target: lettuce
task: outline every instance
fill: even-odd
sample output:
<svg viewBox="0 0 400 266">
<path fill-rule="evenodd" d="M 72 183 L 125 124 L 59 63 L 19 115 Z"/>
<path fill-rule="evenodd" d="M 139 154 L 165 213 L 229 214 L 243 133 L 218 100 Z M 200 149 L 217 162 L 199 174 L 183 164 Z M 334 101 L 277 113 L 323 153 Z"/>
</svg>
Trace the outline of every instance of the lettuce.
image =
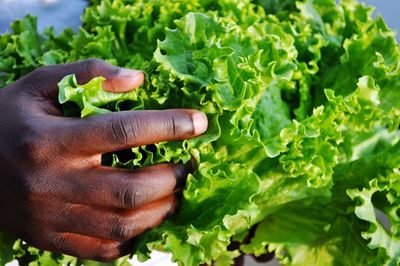
<svg viewBox="0 0 400 266">
<path fill-rule="evenodd" d="M 171 143 L 161 143 L 132 149 L 131 160 L 127 161 L 113 154 L 110 165 L 132 169 L 160 162 L 187 162 L 192 156 L 198 161 L 198 170 L 188 177 L 179 209 L 170 219 L 136 239 L 133 254 L 141 260 L 149 258 L 151 250 L 160 249 L 172 252 L 174 261 L 182 265 L 197 265 L 204 264 L 229 265 L 242 253 L 259 255 L 274 251 L 282 265 L 396 265 L 400 263 L 400 174 L 400 50 L 394 34 L 380 17 L 371 19 L 372 9 L 354 1 L 346 0 L 338 4 L 333 0 L 278 1 L 223 0 L 215 1 L 106 0 L 94 1 L 82 17 L 83 27 L 77 32 L 66 31 L 57 36 L 50 29 L 43 33 L 36 32 L 35 18 L 29 17 L 13 24 L 14 32 L 0 37 L 0 88 L 38 66 L 98 56 L 120 66 L 142 68 L 148 76 L 144 88 L 123 94 L 114 94 L 101 90 L 102 77 L 98 77 L 86 84 L 77 84 L 74 76 L 67 76 L 60 83 L 60 103 L 73 102 L 77 105 L 64 105 L 65 114 L 79 113 L 84 116 L 128 109 L 196 108 L 205 112 L 209 120 L 209 130 L 199 138 Z M 41 265 L 64 264 L 91 264 L 69 257 L 41 252 L 1 235 L 0 256 L 5 261 L 17 258 L 22 264 L 28 260 Z M 234 240 L 242 242 L 253 228 L 256 233 L 234 251 L 227 248 Z M 382 216 L 390 223 L 384 225 Z"/>
</svg>

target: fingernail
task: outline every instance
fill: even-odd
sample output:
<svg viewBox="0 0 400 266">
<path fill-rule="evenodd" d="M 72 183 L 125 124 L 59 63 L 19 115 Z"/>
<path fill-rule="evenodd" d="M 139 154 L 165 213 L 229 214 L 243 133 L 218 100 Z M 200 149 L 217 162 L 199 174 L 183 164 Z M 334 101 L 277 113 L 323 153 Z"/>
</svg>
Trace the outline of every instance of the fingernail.
<svg viewBox="0 0 400 266">
<path fill-rule="evenodd" d="M 120 70 L 118 74 L 118 76 L 122 77 L 123 78 L 132 78 L 138 75 L 139 74 L 143 73 L 142 71 L 130 69 L 125 69 L 125 68 L 121 70 Z"/>
<path fill-rule="evenodd" d="M 127 92 L 142 85 L 144 81 L 144 74 L 142 71 L 129 69 L 122 69 L 115 73 L 102 83 L 103 88 L 107 91 L 116 92 Z"/>
<path fill-rule="evenodd" d="M 203 133 L 207 130 L 208 126 L 208 121 L 207 117 L 204 113 L 199 111 L 195 111 L 192 115 L 192 119 L 194 127 L 194 133 L 195 135 L 199 135 Z"/>
</svg>

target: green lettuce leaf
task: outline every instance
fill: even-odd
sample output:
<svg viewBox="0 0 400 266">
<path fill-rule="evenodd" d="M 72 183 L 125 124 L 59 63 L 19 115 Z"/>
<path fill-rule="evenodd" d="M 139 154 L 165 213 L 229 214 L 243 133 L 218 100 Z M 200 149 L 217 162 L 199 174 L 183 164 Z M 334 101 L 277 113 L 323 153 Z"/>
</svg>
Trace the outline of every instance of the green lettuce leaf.
<svg viewBox="0 0 400 266">
<path fill-rule="evenodd" d="M 242 253 L 259 255 L 273 250 L 282 265 L 398 265 L 400 256 L 399 251 L 400 83 L 400 48 L 394 34 L 380 17 L 373 19 L 371 8 L 352 0 L 300 0 L 296 1 L 230 0 L 209 1 L 195 0 L 170 1 L 152 0 L 94 0 L 82 16 L 83 25 L 75 34 L 69 29 L 56 36 L 50 28 L 42 33 L 37 32 L 35 18 L 28 17 L 13 24 L 13 32 L 0 36 L 0 88 L 39 66 L 97 57 L 123 67 L 139 68 L 145 71 L 147 79 L 143 87 L 122 95 L 102 90 L 103 77 L 97 77 L 86 84 L 78 84 L 74 75 L 66 76 L 59 84 L 59 99 L 66 115 L 88 116 L 123 110 L 183 108 L 195 108 L 205 112 L 209 120 L 209 130 L 203 135 L 194 139 L 132 148 L 130 156 L 115 153 L 107 160 L 110 166 L 132 169 L 164 162 L 186 162 L 193 158 L 198 162 L 198 169 L 188 177 L 179 208 L 173 216 L 159 226 L 136 238 L 133 253 L 142 261 L 149 258 L 152 250 L 159 249 L 172 252 L 172 259 L 182 265 L 192 266 L 204 264 L 229 265 Z M 23 265 L 52 265 L 56 264 L 89 265 L 94 263 L 38 250 L 13 239 L 7 242 L 1 235 L 0 256 L 5 262 L 15 258 Z M 228 249 L 233 239 L 244 240 L 253 227 L 256 233 L 237 249 Z M 382 217 L 391 223 L 389 227 L 383 223 Z M 115 265 L 127 263 L 124 258 Z"/>
<path fill-rule="evenodd" d="M 59 95 L 58 99 L 61 104 L 68 102 L 73 102 L 81 109 L 81 117 L 84 117 L 96 114 L 103 114 L 112 112 L 108 109 L 100 107 L 110 103 L 118 101 L 129 101 L 127 100 L 136 101 L 136 92 L 134 91 L 123 93 L 113 93 L 102 90 L 102 82 L 106 79 L 103 77 L 98 77 L 83 85 L 78 85 L 75 75 L 73 74 L 65 77 L 58 83 L 59 89 Z"/>
</svg>

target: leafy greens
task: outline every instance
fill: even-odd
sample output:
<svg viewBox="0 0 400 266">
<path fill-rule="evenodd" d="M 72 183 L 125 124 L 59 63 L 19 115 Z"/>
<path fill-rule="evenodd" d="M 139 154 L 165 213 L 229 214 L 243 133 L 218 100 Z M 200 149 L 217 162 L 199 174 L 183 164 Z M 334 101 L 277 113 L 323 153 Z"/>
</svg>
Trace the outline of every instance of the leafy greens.
<svg viewBox="0 0 400 266">
<path fill-rule="evenodd" d="M 125 94 L 112 94 L 101 90 L 102 77 L 95 78 L 87 84 L 77 84 L 73 75 L 65 77 L 60 83 L 60 103 L 75 102 L 81 111 L 81 117 L 126 109 L 196 108 L 205 112 L 209 120 L 209 131 L 199 138 L 132 149 L 132 160 L 124 161 L 114 153 L 111 165 L 117 167 L 134 168 L 162 162 L 186 162 L 193 156 L 199 164 L 196 172 L 188 177 L 181 204 L 175 215 L 161 225 L 137 238 L 133 253 L 141 260 L 148 259 L 151 250 L 160 249 L 172 252 L 173 260 L 185 265 L 215 264 L 228 266 L 240 252 L 259 255 L 273 250 L 282 265 L 400 265 L 400 50 L 394 34 L 380 17 L 372 19 L 372 9 L 352 0 L 343 0 L 338 4 L 333 0 L 276 1 L 225 0 L 213 1 L 190 0 L 172 1 L 150 0 L 97 0 L 84 12 L 82 28 L 77 33 L 67 30 L 57 35 L 50 29 L 38 34 L 34 17 L 12 23 L 13 33 L 0 36 L 0 88 L 39 66 L 97 57 L 121 66 L 143 69 L 148 75 L 144 88 Z M 39 251 L 5 235 L 0 235 L 0 262 L 4 263 L 14 258 L 28 265 L 91 264 L 71 257 Z M 243 243 L 237 251 L 226 249 L 233 240 L 242 242 L 252 226 L 256 231 L 249 243 Z M 385 215 L 391 225 L 386 228 L 377 212 Z M 74 107 L 65 105 L 66 113 Z"/>
</svg>

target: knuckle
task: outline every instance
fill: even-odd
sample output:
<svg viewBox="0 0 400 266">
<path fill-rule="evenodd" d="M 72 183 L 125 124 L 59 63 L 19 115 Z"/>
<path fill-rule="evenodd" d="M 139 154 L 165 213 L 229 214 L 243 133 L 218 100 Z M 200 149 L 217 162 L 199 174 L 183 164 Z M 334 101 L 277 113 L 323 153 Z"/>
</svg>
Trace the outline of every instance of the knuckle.
<svg viewBox="0 0 400 266">
<path fill-rule="evenodd" d="M 111 233 L 111 237 L 114 239 L 124 240 L 126 236 L 126 229 L 125 225 L 121 224 L 114 224 L 112 227 Z"/>
<path fill-rule="evenodd" d="M 195 131 L 194 130 L 193 124 L 191 118 L 186 114 L 178 114 L 174 112 L 173 111 L 170 115 L 169 119 L 166 120 L 166 126 L 165 126 L 169 134 L 175 138 L 179 138 L 183 135 L 191 134 Z"/>
<path fill-rule="evenodd" d="M 124 240 L 129 240 L 131 237 L 132 229 L 130 229 L 128 221 L 125 220 L 127 219 L 121 218 L 117 218 L 117 221 L 113 223 L 112 229 L 111 232 L 111 236 L 113 239 Z"/>
<path fill-rule="evenodd" d="M 177 129 L 176 118 L 174 114 L 173 113 L 170 117 L 169 121 L 168 122 L 167 127 L 169 130 L 170 135 L 174 136 L 175 137 L 177 133 Z"/>
<path fill-rule="evenodd" d="M 49 70 L 49 66 L 44 66 L 37 68 L 32 71 L 28 76 L 32 78 L 41 78 L 46 75 L 47 75 Z"/>
<path fill-rule="evenodd" d="M 128 186 L 121 192 L 123 193 L 118 193 L 120 198 L 119 199 L 122 204 L 125 208 L 133 208 L 137 207 L 138 203 L 140 203 L 140 191 L 136 189 L 129 186 Z"/>
<path fill-rule="evenodd" d="M 35 92 L 40 90 L 42 88 L 39 88 L 38 84 L 41 84 L 43 79 L 45 79 L 49 76 L 49 72 L 51 69 L 50 70 L 48 66 L 43 66 L 35 69 L 26 76 L 23 78 L 21 80 L 23 87 L 26 90 Z"/>
<path fill-rule="evenodd" d="M 111 131 L 113 140 L 117 143 L 121 144 L 121 145 L 133 143 L 136 138 L 137 140 L 138 132 L 139 130 L 140 132 L 140 122 L 138 118 L 134 117 L 128 120 L 124 120 L 121 116 L 120 118 L 113 119 L 110 124 L 111 124 Z"/>
<path fill-rule="evenodd" d="M 115 142 L 122 144 L 127 143 L 128 139 L 128 131 L 126 126 L 122 119 L 115 119 L 110 122 L 111 127 L 112 137 L 113 138 Z"/>
<path fill-rule="evenodd" d="M 50 239 L 50 244 L 57 249 L 63 251 L 65 251 L 70 248 L 68 247 L 67 242 L 68 242 L 66 237 L 62 236 L 54 236 L 54 237 Z"/>
<path fill-rule="evenodd" d="M 86 69 L 87 72 L 89 76 L 97 76 L 98 70 L 98 69 L 103 67 L 106 64 L 104 60 L 96 58 L 92 58 L 84 61 L 84 62 Z"/>
</svg>

